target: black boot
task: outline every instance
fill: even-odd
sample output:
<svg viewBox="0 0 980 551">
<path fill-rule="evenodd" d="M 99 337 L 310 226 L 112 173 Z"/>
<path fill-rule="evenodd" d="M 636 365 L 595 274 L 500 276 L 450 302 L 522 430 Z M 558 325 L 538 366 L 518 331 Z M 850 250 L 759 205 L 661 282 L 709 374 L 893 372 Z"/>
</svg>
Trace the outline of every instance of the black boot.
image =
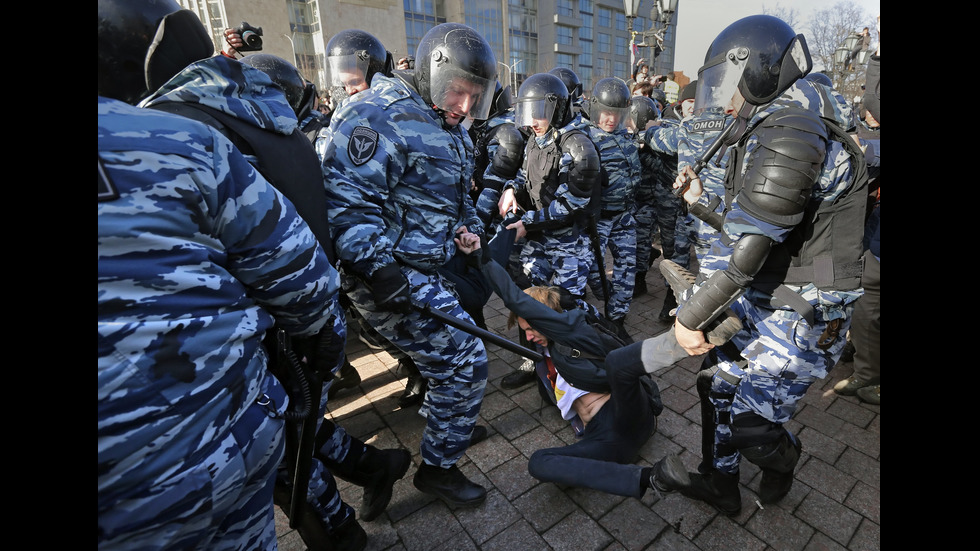
<svg viewBox="0 0 980 551">
<path fill-rule="evenodd" d="M 360 512 L 360 520 L 371 521 L 378 517 L 385 510 L 391 499 L 394 483 L 405 475 L 411 463 L 411 455 L 409 451 L 402 449 L 388 449 L 380 450 L 368 445 L 357 464 L 356 470 L 351 479 L 364 488 L 363 500 Z"/>
<path fill-rule="evenodd" d="M 342 513 L 346 511 L 346 517 L 335 528 L 317 514 L 312 506 L 303 507 L 302 518 L 293 520 L 291 497 L 292 491 L 291 482 L 285 470 L 280 470 L 274 490 L 274 502 L 290 520 L 290 525 L 295 525 L 297 531 L 308 549 L 321 549 L 341 551 L 360 551 L 366 548 L 367 540 L 366 533 L 356 520 L 352 509 L 345 504 L 342 509 Z"/>
<path fill-rule="evenodd" d="M 762 471 L 759 496 L 761 503 L 766 504 L 776 503 L 788 494 L 794 481 L 794 470 L 799 461 L 802 449 L 802 444 L 799 439 L 786 432 L 779 440 L 767 444 L 740 449 L 744 458 L 759 466 Z"/>
<path fill-rule="evenodd" d="M 629 334 L 625 327 L 625 317 L 621 317 L 623 318 L 609 319 L 616 328 L 617 335 L 622 339 L 627 342 L 632 342 L 632 338 Z"/>
<path fill-rule="evenodd" d="M 408 372 L 408 376 L 406 388 L 399 398 L 397 402 L 400 408 L 406 408 L 418 405 L 423 401 L 427 388 L 427 380 L 422 376 L 414 362 L 409 357 L 399 361 L 401 368 Z"/>
<path fill-rule="evenodd" d="M 741 510 L 741 501 L 740 492 L 738 487 L 739 477 L 737 473 L 730 475 L 714 469 L 707 474 L 693 473 L 687 473 L 677 456 L 669 455 L 655 464 L 651 478 L 650 485 L 661 492 L 667 492 L 678 491 L 687 497 L 708 503 L 723 513 L 729 516 L 737 516 Z"/>
<path fill-rule="evenodd" d="M 422 463 L 415 474 L 413 482 L 416 488 L 425 493 L 438 497 L 451 507 L 465 507 L 478 505 L 486 500 L 486 489 L 470 481 L 459 469 L 456 465 L 448 468 L 443 468 Z"/>
<path fill-rule="evenodd" d="M 638 271 L 636 274 L 633 297 L 638 297 L 644 295 L 648 293 L 648 289 L 646 281 L 647 271 Z"/>
<path fill-rule="evenodd" d="M 360 384 L 361 378 L 355 367 L 345 358 L 345 362 L 338 372 L 328 392 L 328 399 L 332 399 L 339 391 L 355 387 Z"/>
<path fill-rule="evenodd" d="M 673 321 L 674 317 L 670 312 L 678 306 L 676 299 L 672 291 L 668 286 L 663 306 L 658 316 L 659 321 L 666 323 Z"/>
<path fill-rule="evenodd" d="M 534 381 L 536 377 L 536 373 L 534 369 L 534 364 L 532 360 L 528 359 L 515 371 L 502 378 L 500 385 L 502 389 L 516 389 L 524 386 Z"/>
</svg>

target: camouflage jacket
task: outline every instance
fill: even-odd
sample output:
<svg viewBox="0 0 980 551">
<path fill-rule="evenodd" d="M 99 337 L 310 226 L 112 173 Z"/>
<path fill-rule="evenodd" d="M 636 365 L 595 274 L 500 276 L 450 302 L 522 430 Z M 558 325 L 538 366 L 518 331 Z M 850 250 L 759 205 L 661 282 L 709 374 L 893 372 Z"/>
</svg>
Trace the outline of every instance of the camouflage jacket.
<svg viewBox="0 0 980 551">
<path fill-rule="evenodd" d="M 100 97 L 98 132 L 100 171 L 106 173 L 98 204 L 98 282 L 99 508 L 144 490 L 194 464 L 194 455 L 205 443 L 222 438 L 259 396 L 267 374 L 267 356 L 259 344 L 264 334 L 275 322 L 295 336 L 309 336 L 319 331 L 335 313 L 339 277 L 308 228 L 287 200 L 261 177 L 230 142 L 210 127 L 182 117 L 134 107 Z"/>
<path fill-rule="evenodd" d="M 346 103 L 333 114 L 330 127 L 332 138 L 325 150 L 323 168 L 332 235 L 342 266 L 368 278 L 378 269 L 395 261 L 426 273 L 434 273 L 452 257 L 456 250 L 454 239 L 457 228 L 464 226 L 476 234 L 483 230 L 468 192 L 474 165 L 473 144 L 464 126 L 446 127 L 438 113 L 424 102 L 414 88 L 399 78 L 375 75 L 371 88 L 360 93 L 357 100 Z"/>
</svg>

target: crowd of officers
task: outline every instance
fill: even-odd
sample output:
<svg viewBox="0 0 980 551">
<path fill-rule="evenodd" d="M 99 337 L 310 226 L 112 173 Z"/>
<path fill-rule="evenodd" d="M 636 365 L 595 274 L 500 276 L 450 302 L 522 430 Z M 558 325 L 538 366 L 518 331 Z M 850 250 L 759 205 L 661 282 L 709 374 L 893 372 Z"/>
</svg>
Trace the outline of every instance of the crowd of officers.
<svg viewBox="0 0 980 551">
<path fill-rule="evenodd" d="M 757 405 L 770 387 L 757 385 L 745 406 L 731 372 L 752 375 L 748 363 L 774 357 L 749 333 L 738 344 L 742 354 L 713 349 L 695 336 L 729 305 L 764 328 L 770 322 L 740 298 L 765 263 L 765 252 L 777 249 L 802 215 L 799 201 L 774 206 L 758 193 L 742 212 L 725 199 L 725 166 L 740 149 L 729 147 L 697 175 L 688 169 L 726 128 L 726 113 L 719 105 L 695 115 L 697 80 L 668 105 L 661 92 L 635 95 L 625 80 L 601 78 L 587 95 L 575 72 L 560 67 L 528 77 L 514 96 L 497 79 L 497 63 L 489 43 L 468 25 L 438 24 L 423 37 L 414 58 L 395 61 L 376 36 L 354 29 L 336 34 L 328 45 L 328 101 L 285 59 L 248 51 L 238 30 L 228 30 L 219 56 L 198 18 L 171 0 L 99 0 L 99 549 L 160 548 L 275 549 L 272 503 L 279 504 L 311 548 L 362 549 L 367 538 L 358 521 L 372 521 L 388 507 L 393 485 L 412 465 L 407 449 L 375 449 L 323 416 L 329 396 L 360 381 L 344 352 L 348 332 L 360 332 L 391 352 L 411 378 L 403 404 L 417 407 L 425 422 L 414 486 L 454 507 L 476 506 L 486 500 L 486 490 L 455 466 L 467 448 L 488 436 L 477 422 L 489 370 L 484 340 L 431 314 L 433 310 L 485 329 L 482 311 L 493 290 L 481 263 L 497 262 L 520 288 L 560 288 L 567 307 L 604 319 L 623 339 L 632 298 L 645 292 L 648 272 L 658 254 L 689 269 L 694 248 L 706 292 L 687 289 L 688 309 L 669 292 L 660 319 L 686 316 L 684 350 L 706 356 L 704 378 L 712 391 L 705 407 L 732 414 L 720 436 L 707 426 L 702 474 L 687 476 L 670 457 L 642 474 L 639 490 L 679 491 L 730 513 L 740 505 L 731 492 L 740 453 L 764 466 L 764 500 L 785 496 L 801 448 L 798 439 L 782 428 L 795 400 L 768 416 Z M 819 353 L 784 352 L 808 369 L 797 374 L 788 395 L 798 395 L 837 360 L 858 285 L 827 292 L 800 281 L 791 290 L 811 306 L 804 341 L 822 338 Z M 849 126 L 838 94 L 793 81 L 747 98 L 746 104 L 763 107 L 789 88 L 796 103 L 819 102 Z M 740 227 L 765 225 L 764 238 L 726 233 L 688 212 L 700 209 L 708 220 L 738 211 Z M 823 195 L 840 194 L 848 180 L 822 168 L 823 152 L 809 160 Z M 338 493 L 334 476 L 365 487 L 357 512 Z M 740 239 L 751 260 L 727 266 Z M 637 350 L 632 377 L 653 371 Z M 802 78 L 808 68 L 791 66 L 788 53 L 784 73 Z M 521 334 L 523 345 L 535 349 L 533 328 Z M 766 20 L 781 41 L 788 27 Z M 602 299 L 604 312 L 585 300 L 589 292 Z M 514 387 L 536 380 L 521 374 L 509 382 Z M 854 280 L 853 258 L 838 254 Z M 787 313 L 771 329 L 798 322 Z"/>
</svg>

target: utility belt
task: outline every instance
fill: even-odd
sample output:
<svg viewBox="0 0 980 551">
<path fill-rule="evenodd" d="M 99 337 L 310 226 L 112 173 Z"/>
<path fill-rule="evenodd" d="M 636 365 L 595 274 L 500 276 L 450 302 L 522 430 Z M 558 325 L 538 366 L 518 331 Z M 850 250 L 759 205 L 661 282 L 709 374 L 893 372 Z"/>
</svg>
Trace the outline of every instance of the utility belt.
<svg viewBox="0 0 980 551">
<path fill-rule="evenodd" d="M 804 285 L 811 283 L 822 289 L 832 287 L 835 281 L 859 280 L 863 271 L 864 259 L 847 263 L 834 263 L 830 256 L 822 256 L 814 259 L 813 264 L 806 266 L 791 266 L 777 272 L 762 271 L 754 279 L 752 287 L 772 296 L 770 303 L 773 308 L 788 307 L 800 314 L 812 327 L 816 324 L 814 307 L 799 294 L 786 285 Z"/>
<path fill-rule="evenodd" d="M 609 209 L 602 209 L 600 212 L 600 219 L 611 219 L 621 215 L 626 212 L 626 209 L 615 210 Z"/>
</svg>

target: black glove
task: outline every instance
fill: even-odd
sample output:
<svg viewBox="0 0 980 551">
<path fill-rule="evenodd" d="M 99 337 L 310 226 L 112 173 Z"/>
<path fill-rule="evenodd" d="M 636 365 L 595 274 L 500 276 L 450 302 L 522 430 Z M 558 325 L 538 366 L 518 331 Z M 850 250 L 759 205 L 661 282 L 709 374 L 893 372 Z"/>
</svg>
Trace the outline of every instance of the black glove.
<svg viewBox="0 0 980 551">
<path fill-rule="evenodd" d="M 309 368 L 324 382 L 333 377 L 333 371 L 339 364 L 345 350 L 345 340 L 334 332 L 332 320 L 316 335 L 305 337 L 291 337 L 291 346 L 299 359 L 305 359 Z"/>
<path fill-rule="evenodd" d="M 411 296 L 408 281 L 401 273 L 397 263 L 392 263 L 381 268 L 372 275 L 370 283 L 375 304 L 380 309 L 405 314 L 411 311 Z"/>
</svg>

